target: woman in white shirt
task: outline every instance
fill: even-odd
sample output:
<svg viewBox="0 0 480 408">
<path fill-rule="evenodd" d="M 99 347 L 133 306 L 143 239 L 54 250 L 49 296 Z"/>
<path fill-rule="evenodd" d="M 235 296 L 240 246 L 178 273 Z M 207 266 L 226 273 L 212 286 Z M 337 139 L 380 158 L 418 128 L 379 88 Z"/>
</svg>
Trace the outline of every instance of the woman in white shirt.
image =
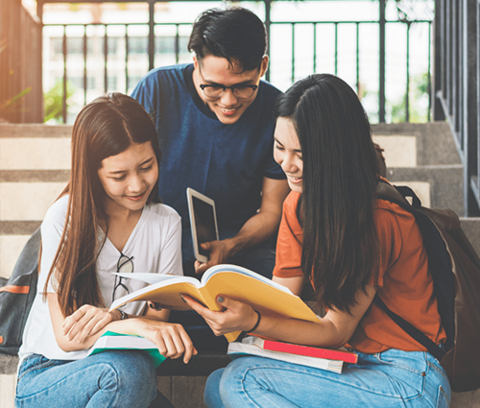
<svg viewBox="0 0 480 408">
<path fill-rule="evenodd" d="M 138 102 L 124 94 L 114 93 L 97 99 L 82 109 L 75 122 L 72 135 L 72 164 L 70 181 L 58 200 L 48 210 L 41 227 L 42 245 L 38 291 L 26 325 L 21 350 L 15 407 L 148 407 L 157 394 L 155 368 L 149 357 L 137 351 L 110 351 L 87 357 L 88 349 L 107 331 L 140 335 L 153 341 L 164 356 L 174 358 L 182 356 L 186 364 L 196 351 L 182 325 L 167 323 L 169 310 L 157 310 L 144 302 L 133 302 L 118 310 L 107 312 L 113 300 L 147 285 L 140 281 L 119 278 L 111 272 L 142 272 L 182 274 L 180 217 L 175 211 L 158 201 L 158 169 L 161 155 L 154 123 Z"/>
</svg>

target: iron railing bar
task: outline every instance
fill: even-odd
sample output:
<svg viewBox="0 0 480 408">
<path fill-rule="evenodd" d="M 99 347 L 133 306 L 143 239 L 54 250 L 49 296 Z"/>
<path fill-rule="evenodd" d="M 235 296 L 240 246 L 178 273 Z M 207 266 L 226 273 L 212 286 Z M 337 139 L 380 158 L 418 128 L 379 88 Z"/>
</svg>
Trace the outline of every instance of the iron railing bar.
<svg viewBox="0 0 480 408">
<path fill-rule="evenodd" d="M 338 75 L 338 25 L 339 24 L 335 23 L 335 45 L 335 50 L 334 61 L 335 67 L 334 69 L 335 75 Z"/>
<path fill-rule="evenodd" d="M 428 100 L 427 121 L 430 122 L 431 120 L 432 98 L 432 88 L 431 65 L 431 39 L 432 25 L 430 22 L 428 30 L 428 48 L 427 71 L 427 76 L 428 84 L 427 83 Z"/>
<path fill-rule="evenodd" d="M 175 41 L 174 48 L 175 52 L 175 56 L 176 64 L 180 63 L 179 62 L 179 51 L 180 53 L 179 46 L 179 27 L 180 26 L 176 25 L 176 33 L 174 41 Z"/>
<path fill-rule="evenodd" d="M 295 81 L 295 23 L 291 23 L 291 37 L 292 41 L 291 42 L 292 46 L 291 59 L 291 82 L 294 83 Z"/>
<path fill-rule="evenodd" d="M 63 122 L 67 124 L 67 67 L 67 43 L 66 30 L 67 26 L 63 25 L 64 28 L 63 33 L 63 44 L 62 44 L 64 72 L 63 73 L 63 93 L 62 104 Z"/>
<path fill-rule="evenodd" d="M 104 93 L 106 94 L 108 91 L 108 65 L 107 67 L 108 61 L 108 41 L 107 24 L 105 24 L 104 27 Z"/>
<path fill-rule="evenodd" d="M 386 66 L 385 59 L 385 45 L 386 23 L 386 0 L 379 0 L 379 67 L 379 118 L 378 116 L 379 123 L 385 123 L 385 70 Z"/>
<path fill-rule="evenodd" d="M 317 56 L 316 52 L 317 48 L 317 26 L 315 23 L 313 26 L 313 73 L 316 73 L 316 62 Z"/>
<path fill-rule="evenodd" d="M 270 53 L 270 49 L 271 27 L 271 0 L 264 0 L 265 10 L 265 27 L 267 35 L 267 53 Z M 268 64 L 267 70 L 265 74 L 265 77 L 266 81 L 270 81 L 270 74 L 271 70 L 270 68 L 270 64 Z"/>
<path fill-rule="evenodd" d="M 83 83 L 84 93 L 84 105 L 88 104 L 87 103 L 87 24 L 84 25 L 83 47 L 84 67 Z"/>
<path fill-rule="evenodd" d="M 153 69 L 154 67 L 155 42 L 155 25 L 154 16 L 155 0 L 148 0 L 149 14 L 149 20 L 148 25 L 149 29 L 148 38 L 148 49 L 149 71 Z"/>
<path fill-rule="evenodd" d="M 405 97 L 406 111 L 406 120 L 407 124 L 410 120 L 409 107 L 409 96 L 410 74 L 409 60 L 410 56 L 410 23 L 407 24 L 406 47 L 406 93 Z"/>
<path fill-rule="evenodd" d="M 379 20 L 364 20 L 360 21 L 350 20 L 341 20 L 317 21 L 311 20 L 313 21 L 299 21 L 293 22 L 297 25 L 313 25 L 315 24 L 320 25 L 343 24 L 379 24 Z M 175 23 L 165 22 L 155 22 L 155 26 L 186 26 L 193 24 L 190 22 L 179 22 Z M 60 23 L 45 23 L 43 27 L 64 26 L 64 25 L 71 26 L 84 26 L 86 23 L 70 23 L 66 24 Z M 97 23 L 93 22 L 87 24 L 90 26 L 102 26 L 106 25 L 111 26 L 124 26 L 126 23 Z M 289 25 L 293 23 L 288 21 L 271 21 L 270 25 Z M 398 20 L 385 20 L 385 24 L 407 24 L 407 22 Z M 144 26 L 149 24 L 147 23 L 137 23 L 133 22 L 127 24 L 130 26 Z M 415 20 L 414 23 L 431 23 L 431 20 Z"/>
<path fill-rule="evenodd" d="M 129 46 L 129 41 L 128 30 L 129 24 L 125 24 L 125 93 L 128 94 L 129 84 L 128 66 Z"/>
<path fill-rule="evenodd" d="M 357 94 L 359 94 L 360 90 L 360 77 L 359 73 L 360 69 L 359 68 L 359 23 L 357 23 L 356 26 L 356 80 Z"/>
</svg>

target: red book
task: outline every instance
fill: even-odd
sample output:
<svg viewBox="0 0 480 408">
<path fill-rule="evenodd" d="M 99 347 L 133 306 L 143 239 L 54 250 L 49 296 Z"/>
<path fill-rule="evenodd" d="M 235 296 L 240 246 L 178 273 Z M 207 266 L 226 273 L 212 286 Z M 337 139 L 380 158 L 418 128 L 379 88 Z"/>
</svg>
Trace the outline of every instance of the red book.
<svg viewBox="0 0 480 408">
<path fill-rule="evenodd" d="M 313 357 L 334 360 L 340 360 L 349 363 L 357 363 L 358 359 L 357 353 L 340 350 L 320 348 L 311 346 L 306 346 L 266 339 L 252 336 L 251 344 L 253 344 L 263 349 L 268 350 Z"/>
</svg>

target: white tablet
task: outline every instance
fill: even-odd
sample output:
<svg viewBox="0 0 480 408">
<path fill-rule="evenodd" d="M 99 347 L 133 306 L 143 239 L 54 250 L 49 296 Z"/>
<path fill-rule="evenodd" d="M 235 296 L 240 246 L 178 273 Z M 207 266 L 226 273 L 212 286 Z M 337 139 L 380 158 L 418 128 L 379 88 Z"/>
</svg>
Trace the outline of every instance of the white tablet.
<svg viewBox="0 0 480 408">
<path fill-rule="evenodd" d="M 215 208 L 215 204 L 213 200 L 198 192 L 190 188 L 187 188 L 187 197 L 189 212 L 192 235 L 192 240 L 195 258 L 202 263 L 206 263 L 209 258 L 209 252 L 201 248 L 201 243 L 218 240 L 218 232 Z"/>
</svg>

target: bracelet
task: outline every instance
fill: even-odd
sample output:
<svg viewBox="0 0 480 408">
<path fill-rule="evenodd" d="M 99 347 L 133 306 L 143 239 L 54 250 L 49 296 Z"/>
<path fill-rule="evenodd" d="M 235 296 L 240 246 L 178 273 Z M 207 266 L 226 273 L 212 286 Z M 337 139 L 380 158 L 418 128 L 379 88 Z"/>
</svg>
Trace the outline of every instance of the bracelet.
<svg viewBox="0 0 480 408">
<path fill-rule="evenodd" d="M 253 311 L 258 315 L 258 319 L 256 323 L 252 329 L 246 331 L 246 333 L 251 333 L 255 331 L 258 327 L 260 323 L 261 319 L 261 313 L 255 310 Z"/>
<path fill-rule="evenodd" d="M 119 320 L 125 320 L 129 318 L 128 314 L 125 312 L 121 310 L 118 311 L 121 313 L 121 319 Z"/>
</svg>

